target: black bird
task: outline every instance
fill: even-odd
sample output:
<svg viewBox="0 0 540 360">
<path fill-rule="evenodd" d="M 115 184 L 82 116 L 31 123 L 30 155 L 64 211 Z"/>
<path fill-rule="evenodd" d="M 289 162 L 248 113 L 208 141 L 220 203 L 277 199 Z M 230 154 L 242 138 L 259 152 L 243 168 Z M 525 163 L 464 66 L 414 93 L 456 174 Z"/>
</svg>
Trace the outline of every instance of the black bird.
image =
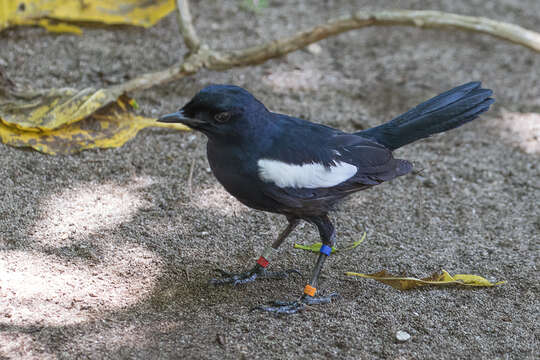
<svg viewBox="0 0 540 360">
<path fill-rule="evenodd" d="M 313 224 L 318 228 L 323 245 L 309 282 L 299 300 L 291 302 L 276 302 L 260 309 L 282 313 L 294 313 L 304 308 L 305 304 L 328 303 L 335 294 L 325 297 L 315 295 L 319 274 L 335 242 L 335 229 L 327 215 L 338 201 L 353 193 L 409 173 L 412 169 L 411 162 L 393 158 L 392 151 L 417 140 L 461 126 L 489 109 L 494 102 L 491 90 L 481 88 L 481 82 L 471 82 L 445 92 L 419 105 L 385 124 L 355 133 L 347 133 L 330 127 L 270 111 L 250 93 L 241 87 L 230 85 L 212 85 L 205 88 L 177 112 L 161 117 L 159 122 L 179 122 L 205 134 L 208 138 L 207 149 L 208 161 L 215 176 L 228 192 L 249 208 L 286 215 L 288 225 L 271 246 L 267 247 L 253 268 L 243 273 L 233 274 L 221 271 L 223 278 L 211 280 L 215 284 L 241 284 L 260 278 L 282 278 L 294 271 L 270 272 L 266 270 L 270 257 L 302 219 Z"/>
</svg>

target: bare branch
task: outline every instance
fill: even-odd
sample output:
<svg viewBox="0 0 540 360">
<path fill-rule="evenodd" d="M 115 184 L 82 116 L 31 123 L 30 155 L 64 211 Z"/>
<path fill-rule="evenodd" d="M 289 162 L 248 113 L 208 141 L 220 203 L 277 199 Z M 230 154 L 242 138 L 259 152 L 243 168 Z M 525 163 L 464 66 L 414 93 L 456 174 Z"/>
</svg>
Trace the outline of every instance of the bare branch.
<svg viewBox="0 0 540 360">
<path fill-rule="evenodd" d="M 435 11 L 422 11 L 394 10 L 392 11 L 360 11 L 352 15 L 331 20 L 326 23 L 298 33 L 292 36 L 275 40 L 265 44 L 235 51 L 221 53 L 208 64 L 209 68 L 218 70 L 227 69 L 231 67 L 258 64 L 266 61 L 271 58 L 278 57 L 297 50 L 317 41 L 351 30 L 371 26 L 386 26 L 399 25 L 432 28 L 453 28 L 484 33 L 510 41 L 530 48 L 540 53 L 540 34 L 512 24 L 500 22 L 485 18 L 459 15 Z"/>
<path fill-rule="evenodd" d="M 144 74 L 138 77 L 123 83 L 109 87 L 108 90 L 116 96 L 120 96 L 121 94 L 138 90 L 142 90 L 146 89 L 191 75 L 196 73 L 201 69 L 205 67 L 208 60 L 214 53 L 208 50 L 206 46 L 202 46 L 197 52 L 190 55 L 183 61 L 166 69 L 155 72 Z"/>
<path fill-rule="evenodd" d="M 187 44 L 192 49 L 192 53 L 184 62 L 162 71 L 143 75 L 124 84 L 116 86 L 118 90 L 129 91 L 144 89 L 193 74 L 203 68 L 218 70 L 224 70 L 234 67 L 244 66 L 262 63 L 272 58 L 278 57 L 297 50 L 323 39 L 351 30 L 371 26 L 391 26 L 395 25 L 412 26 L 423 28 L 451 28 L 484 33 L 510 41 L 540 52 L 540 34 L 512 24 L 500 22 L 485 18 L 459 15 L 455 14 L 435 11 L 422 11 L 394 10 L 392 11 L 359 11 L 352 15 L 330 20 L 326 23 L 314 27 L 291 36 L 275 40 L 265 44 L 235 51 L 216 52 L 201 45 L 194 32 L 190 19 L 181 21 L 182 24 L 189 24 L 193 32 L 190 36 L 190 29 L 183 32 Z M 178 0 L 179 10 L 182 3 L 186 6 L 187 2 Z M 189 15 L 189 9 L 187 13 L 180 11 L 184 16 Z M 195 35 L 195 41 L 190 44 L 188 40 L 192 42 Z"/>
<path fill-rule="evenodd" d="M 540 53 L 540 34 L 510 23 L 501 22 L 481 17 L 467 16 L 436 11 L 414 11 L 396 10 L 394 11 L 381 12 L 375 16 L 378 25 L 405 25 L 421 27 L 444 28 L 453 28 L 484 33 L 527 47 Z M 368 12 L 357 12 L 354 17 L 358 19 L 371 17 Z"/>
<path fill-rule="evenodd" d="M 189 0 L 176 0 L 177 6 L 177 13 L 178 19 L 179 29 L 183 37 L 187 47 L 189 48 L 191 53 L 196 53 L 199 49 L 201 44 L 195 29 L 193 25 L 192 19 L 189 7 Z"/>
<path fill-rule="evenodd" d="M 151 73 L 147 73 L 121 84 L 111 86 L 109 89 L 111 93 L 117 96 L 121 95 L 121 94 L 137 90 L 142 90 L 150 88 L 154 86 L 182 78 L 193 73 L 186 73 L 181 71 L 181 65 L 176 65 L 169 68 L 159 71 Z"/>
</svg>

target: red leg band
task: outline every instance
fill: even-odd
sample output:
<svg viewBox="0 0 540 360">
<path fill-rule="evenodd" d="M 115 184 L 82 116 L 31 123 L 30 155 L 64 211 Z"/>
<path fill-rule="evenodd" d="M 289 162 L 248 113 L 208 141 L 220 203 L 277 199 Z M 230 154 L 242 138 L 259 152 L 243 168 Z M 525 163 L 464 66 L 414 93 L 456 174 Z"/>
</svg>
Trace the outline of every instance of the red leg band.
<svg viewBox="0 0 540 360">
<path fill-rule="evenodd" d="M 263 256 L 259 256 L 261 257 L 257 260 L 257 264 L 261 265 L 264 269 L 265 268 L 268 266 L 269 262 L 270 261 L 266 260 Z"/>
</svg>

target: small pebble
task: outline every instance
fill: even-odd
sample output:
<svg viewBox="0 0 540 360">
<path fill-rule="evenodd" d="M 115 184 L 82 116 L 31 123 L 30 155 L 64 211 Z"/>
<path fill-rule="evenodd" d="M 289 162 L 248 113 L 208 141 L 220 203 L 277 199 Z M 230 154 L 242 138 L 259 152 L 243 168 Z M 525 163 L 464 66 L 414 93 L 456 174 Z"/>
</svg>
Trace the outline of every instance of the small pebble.
<svg viewBox="0 0 540 360">
<path fill-rule="evenodd" d="M 408 341 L 411 337 L 412 336 L 408 333 L 404 331 L 397 331 L 396 334 L 396 339 L 400 342 L 404 342 Z"/>
<path fill-rule="evenodd" d="M 322 51 L 322 47 L 316 43 L 315 43 L 308 45 L 307 48 L 306 48 L 308 52 L 314 55 L 319 55 Z"/>
<path fill-rule="evenodd" d="M 437 185 L 436 184 L 434 181 L 427 179 L 423 181 L 423 186 L 429 188 L 433 188 Z"/>
</svg>

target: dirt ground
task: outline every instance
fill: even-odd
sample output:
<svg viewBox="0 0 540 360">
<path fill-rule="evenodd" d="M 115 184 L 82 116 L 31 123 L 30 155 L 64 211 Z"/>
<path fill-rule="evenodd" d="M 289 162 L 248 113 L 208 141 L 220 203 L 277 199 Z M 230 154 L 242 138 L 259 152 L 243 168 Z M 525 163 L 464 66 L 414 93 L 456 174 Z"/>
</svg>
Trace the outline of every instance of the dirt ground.
<svg viewBox="0 0 540 360">
<path fill-rule="evenodd" d="M 121 148 L 54 157 L 0 145 L 0 359 L 211 358 L 468 359 L 538 359 L 540 355 L 540 289 L 538 271 L 540 247 L 540 174 L 539 157 L 540 55 L 528 49 L 484 35 L 463 32 L 380 26 L 351 32 L 320 42 L 321 52 L 299 51 L 259 66 L 223 72 L 204 71 L 192 77 L 135 94 L 144 115 L 156 117 L 178 108 L 208 83 L 230 83 L 246 87 L 273 110 L 352 131 L 384 122 L 431 96 L 474 79 L 493 89 L 498 103 L 479 120 L 454 131 L 397 150 L 396 157 L 412 160 L 419 171 L 351 197 L 332 215 L 338 230 L 338 247 L 356 241 L 366 229 L 368 239 L 356 250 L 331 257 L 322 273 L 321 290 L 340 292 L 340 300 L 293 316 L 279 317 L 249 309 L 272 299 L 293 299 L 300 295 L 316 256 L 293 248 L 292 244 L 318 241 L 316 231 L 307 223 L 294 232 L 271 265 L 271 269 L 299 268 L 305 276 L 279 281 L 262 281 L 234 288 L 209 286 L 208 280 L 217 275 L 214 269 L 245 270 L 286 223 L 282 217 L 247 209 L 226 193 L 212 176 L 205 155 L 205 138 L 198 134 L 149 129 Z M 18 28 L 0 33 L 0 68 L 15 84 L 37 87 L 105 87 L 173 64 L 187 52 L 178 34 L 174 14 L 150 29 L 120 27 L 84 29 L 84 36 L 49 34 L 39 28 Z M 197 1 L 192 10 L 201 37 L 213 48 L 238 48 L 284 35 L 358 8 L 380 8 L 379 1 L 273 1 L 257 15 L 242 9 L 239 2 Z M 414 9 L 436 9 L 508 21 L 540 32 L 540 3 L 536 0 L 387 1 L 385 6 Z M 471 273 L 509 282 L 501 287 L 476 289 L 450 288 L 399 291 L 370 280 L 345 277 L 344 271 L 374 272 L 382 269 L 423 277 L 443 268 L 452 273 Z M 411 339 L 401 344 L 395 339 L 397 330 L 409 332 Z M 187 178 L 192 165 L 193 175 L 190 187 Z"/>
</svg>

